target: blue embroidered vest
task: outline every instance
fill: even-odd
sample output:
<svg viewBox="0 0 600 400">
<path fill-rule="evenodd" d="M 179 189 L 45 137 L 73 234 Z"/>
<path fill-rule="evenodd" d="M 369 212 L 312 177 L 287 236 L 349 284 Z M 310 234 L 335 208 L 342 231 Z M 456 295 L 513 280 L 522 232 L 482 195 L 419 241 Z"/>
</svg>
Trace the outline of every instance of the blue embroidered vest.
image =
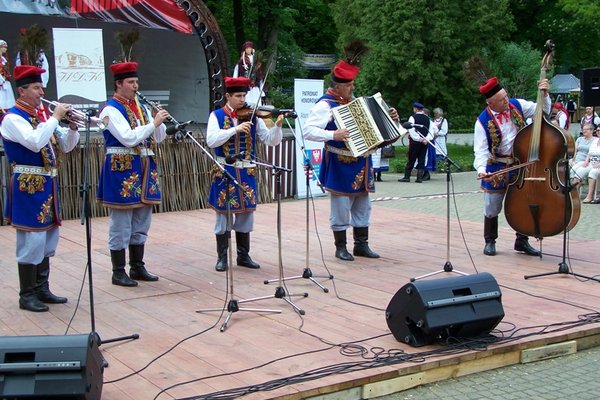
<svg viewBox="0 0 600 400">
<path fill-rule="evenodd" d="M 257 170 L 256 166 L 241 168 L 233 166 L 224 165 L 225 169 L 240 183 L 239 187 L 227 182 L 228 179 L 216 165 L 211 168 L 211 184 L 209 196 L 209 205 L 218 213 L 227 213 L 227 198 L 229 197 L 230 212 L 235 213 L 246 213 L 255 211 L 257 203 L 256 185 L 256 178 Z M 249 134 L 243 133 L 237 133 L 222 145 L 213 150 L 218 157 L 225 157 L 229 155 L 235 155 L 244 152 L 243 158 L 246 164 L 254 157 L 256 142 L 256 116 Z M 228 129 L 234 126 L 231 118 L 226 113 L 222 107 L 213 112 L 221 129 Z"/>
<path fill-rule="evenodd" d="M 132 149 L 131 153 L 107 153 L 99 180 L 96 197 L 98 202 L 109 208 L 122 209 L 134 208 L 161 203 L 161 192 L 157 167 L 156 155 L 152 156 L 140 155 L 140 151 L 149 149 L 152 141 L 149 137 L 136 147 L 130 148 L 125 146 L 106 129 L 103 133 L 106 148 L 113 148 Z M 131 126 L 135 124 L 128 115 L 124 106 L 113 98 L 106 102 L 107 104 L 118 109 Z"/>
<path fill-rule="evenodd" d="M 3 140 L 4 147 L 10 167 L 11 173 L 9 179 L 7 201 L 4 212 L 7 219 L 15 228 L 27 231 L 45 231 L 61 225 L 60 216 L 60 204 L 58 196 L 58 178 L 56 174 L 58 165 L 57 155 L 59 151 L 54 134 L 49 143 L 38 152 L 31 151 L 21 144 L 7 140 Z M 37 117 L 31 115 L 19 108 L 13 107 L 6 112 L 16 114 L 27 120 L 35 128 L 37 124 Z M 13 171 L 16 167 L 18 170 L 22 166 L 37 167 L 41 173 L 30 173 Z"/>
<path fill-rule="evenodd" d="M 488 107 L 481 112 L 478 118 L 485 131 L 489 150 L 492 157 L 488 162 L 486 168 L 486 172 L 496 172 L 511 165 L 494 160 L 497 158 L 510 158 L 513 154 L 500 154 L 499 149 L 502 139 L 502 133 L 500 128 L 490 112 Z M 518 176 L 518 171 L 514 170 L 507 173 L 498 174 L 490 179 L 482 180 L 481 185 L 482 189 L 489 192 L 502 192 L 506 190 L 508 186 Z M 521 105 L 516 99 L 509 99 L 509 106 L 511 117 L 518 131 L 525 126 L 525 122 Z"/>
</svg>

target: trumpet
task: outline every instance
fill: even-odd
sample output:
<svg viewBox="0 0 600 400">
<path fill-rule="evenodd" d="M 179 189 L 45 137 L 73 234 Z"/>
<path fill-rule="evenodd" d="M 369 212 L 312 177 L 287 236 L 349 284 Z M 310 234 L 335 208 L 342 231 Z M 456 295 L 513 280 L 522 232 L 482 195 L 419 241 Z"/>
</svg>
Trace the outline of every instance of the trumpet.
<svg viewBox="0 0 600 400">
<path fill-rule="evenodd" d="M 66 120 L 76 125 L 80 128 L 86 128 L 88 117 L 90 122 L 101 130 L 105 130 L 106 126 L 99 117 L 89 116 L 85 113 L 77 109 L 71 108 L 67 113 L 65 117 Z M 44 98 L 40 98 L 42 102 L 47 104 L 50 112 L 53 112 L 54 108 L 59 103 L 55 101 L 50 101 Z"/>
</svg>

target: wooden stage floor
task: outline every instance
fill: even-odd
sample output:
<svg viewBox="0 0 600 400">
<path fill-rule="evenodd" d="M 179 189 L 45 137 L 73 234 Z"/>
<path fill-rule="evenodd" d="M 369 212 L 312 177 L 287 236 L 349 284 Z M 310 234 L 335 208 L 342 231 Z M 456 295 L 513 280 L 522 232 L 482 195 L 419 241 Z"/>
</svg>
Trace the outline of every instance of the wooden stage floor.
<svg viewBox="0 0 600 400">
<path fill-rule="evenodd" d="M 600 305 L 598 282 L 581 280 L 566 274 L 526 280 L 523 275 L 557 271 L 562 254 L 562 235 L 544 239 L 544 258 L 527 257 L 511 251 L 513 232 L 503 227 L 496 258 L 482 255 L 482 223 L 465 221 L 451 226 L 450 260 L 456 269 L 469 273 L 490 272 L 500 284 L 505 316 L 493 334 L 515 339 L 489 345 L 472 344 L 461 351 L 437 344 L 418 348 L 396 341 L 386 325 L 385 310 L 394 294 L 413 277 L 441 269 L 447 259 L 445 217 L 390 208 L 374 201 L 370 237 L 371 247 L 383 256 L 376 260 L 358 258 L 353 262 L 342 262 L 334 257 L 333 237 L 328 225 L 329 200 L 321 197 L 311 206 L 309 267 L 315 275 L 334 275 L 334 279 L 318 279 L 330 290 L 327 294 L 307 279 L 286 280 L 287 294 L 307 293 L 309 297 L 291 296 L 291 300 L 306 312 L 300 316 L 284 299 L 274 297 L 277 283 L 265 285 L 264 280 L 279 277 L 276 220 L 277 204 L 260 205 L 256 214 L 251 256 L 262 265 L 258 271 L 234 267 L 234 298 L 238 300 L 261 297 L 266 299 L 245 303 L 242 307 L 281 310 L 277 313 L 234 312 L 225 333 L 219 330 L 227 312 L 195 312 L 200 309 L 226 307 L 227 274 L 214 271 L 216 252 L 212 230 L 214 215 L 211 210 L 155 214 L 146 249 L 147 268 L 161 277 L 157 283 L 141 283 L 136 289 L 112 286 L 110 259 L 106 244 L 108 219 L 100 218 L 91 220 L 91 245 L 96 333 L 104 340 L 139 332 L 139 340 L 103 344 L 100 349 L 110 366 L 104 370 L 103 400 L 198 398 L 236 398 L 247 392 L 246 399 L 370 398 L 424 383 L 520 362 L 521 350 L 574 340 L 579 349 L 599 344 L 600 326 L 595 323 Z M 1 226 L 0 265 L 2 269 L 0 319 L 2 336 L 54 335 L 87 333 L 91 331 L 89 292 L 86 276 L 86 234 L 80 221 L 65 221 L 61 230 L 61 242 L 52 263 L 51 287 L 55 293 L 69 297 L 67 305 L 51 305 L 49 313 L 29 313 L 18 309 L 18 281 L 14 255 L 14 228 Z M 285 277 L 301 274 L 306 264 L 306 201 L 289 201 L 282 203 L 282 262 Z M 590 276 L 598 273 L 597 256 L 600 240 L 569 240 L 569 263 L 577 273 Z M 435 278 L 443 279 L 457 275 L 444 273 Z M 313 213 L 318 222 L 315 230 Z"/>
</svg>

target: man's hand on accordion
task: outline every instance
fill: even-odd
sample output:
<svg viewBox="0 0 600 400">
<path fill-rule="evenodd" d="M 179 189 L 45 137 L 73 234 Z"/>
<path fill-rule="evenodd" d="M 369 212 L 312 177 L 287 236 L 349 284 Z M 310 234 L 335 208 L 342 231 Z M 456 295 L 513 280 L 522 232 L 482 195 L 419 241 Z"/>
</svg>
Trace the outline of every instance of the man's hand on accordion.
<svg viewBox="0 0 600 400">
<path fill-rule="evenodd" d="M 399 115 L 396 109 L 392 107 L 390 107 L 389 110 L 389 114 L 390 116 L 393 120 L 398 122 L 400 119 Z"/>
<path fill-rule="evenodd" d="M 348 139 L 350 135 L 350 133 L 348 130 L 344 129 L 339 129 L 333 132 L 333 140 L 336 141 L 342 141 L 346 142 Z"/>
</svg>

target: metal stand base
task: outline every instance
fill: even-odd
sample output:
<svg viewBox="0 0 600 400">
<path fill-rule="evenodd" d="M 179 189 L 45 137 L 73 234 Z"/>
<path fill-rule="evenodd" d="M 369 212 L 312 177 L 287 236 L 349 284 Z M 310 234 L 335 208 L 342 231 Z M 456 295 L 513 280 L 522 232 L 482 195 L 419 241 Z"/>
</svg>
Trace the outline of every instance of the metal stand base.
<svg viewBox="0 0 600 400">
<path fill-rule="evenodd" d="M 553 275 L 564 274 L 573 276 L 588 280 L 597 281 L 595 282 L 600 282 L 599 278 L 592 277 L 572 272 L 566 262 L 560 262 L 559 265 L 558 271 L 552 272 L 543 273 L 531 275 L 525 275 L 523 279 L 527 279 Z"/>
<path fill-rule="evenodd" d="M 439 274 L 444 272 L 451 273 L 451 272 L 465 276 L 470 274 L 468 274 L 454 269 L 452 264 L 450 261 L 450 193 L 451 171 L 451 164 L 456 166 L 460 171 L 460 167 L 455 163 L 445 154 L 446 169 L 447 197 L 446 205 L 447 211 L 446 215 L 447 219 L 446 223 L 447 233 L 446 249 L 447 255 L 447 260 L 444 265 L 443 269 L 412 278 L 410 278 L 410 281 L 413 282 L 419 279 L 425 278 Z M 437 148 L 434 143 L 430 142 L 432 144 Z"/>
<path fill-rule="evenodd" d="M 419 279 L 425 278 L 446 272 L 451 272 L 465 276 L 470 274 L 468 274 L 458 270 L 454 270 L 452 265 L 450 261 L 446 261 L 444 265 L 443 269 L 416 277 L 410 278 L 410 281 L 413 282 Z"/>
<path fill-rule="evenodd" d="M 231 299 L 228 303 L 227 308 L 228 314 L 220 328 L 220 331 L 223 332 L 226 330 L 229 322 L 234 313 L 240 311 L 260 312 L 275 313 L 281 313 L 281 310 L 264 309 L 246 308 L 240 308 L 239 304 L 263 299 L 264 297 L 260 298 L 255 298 L 239 300 Z M 205 309 L 197 310 L 198 313 L 213 311 L 221 311 L 223 308 L 209 308 Z"/>
<path fill-rule="evenodd" d="M 283 281 L 299 279 L 303 278 L 309 280 L 322 289 L 324 293 L 328 293 L 329 289 L 325 287 L 319 282 L 314 278 L 325 279 L 333 279 L 334 277 L 333 275 L 325 276 L 317 276 L 313 274 L 310 268 L 304 268 L 302 275 L 295 276 L 289 277 L 285 277 L 282 279 Z M 264 284 L 267 284 L 280 281 L 278 279 L 271 279 L 266 281 L 265 279 Z"/>
</svg>

